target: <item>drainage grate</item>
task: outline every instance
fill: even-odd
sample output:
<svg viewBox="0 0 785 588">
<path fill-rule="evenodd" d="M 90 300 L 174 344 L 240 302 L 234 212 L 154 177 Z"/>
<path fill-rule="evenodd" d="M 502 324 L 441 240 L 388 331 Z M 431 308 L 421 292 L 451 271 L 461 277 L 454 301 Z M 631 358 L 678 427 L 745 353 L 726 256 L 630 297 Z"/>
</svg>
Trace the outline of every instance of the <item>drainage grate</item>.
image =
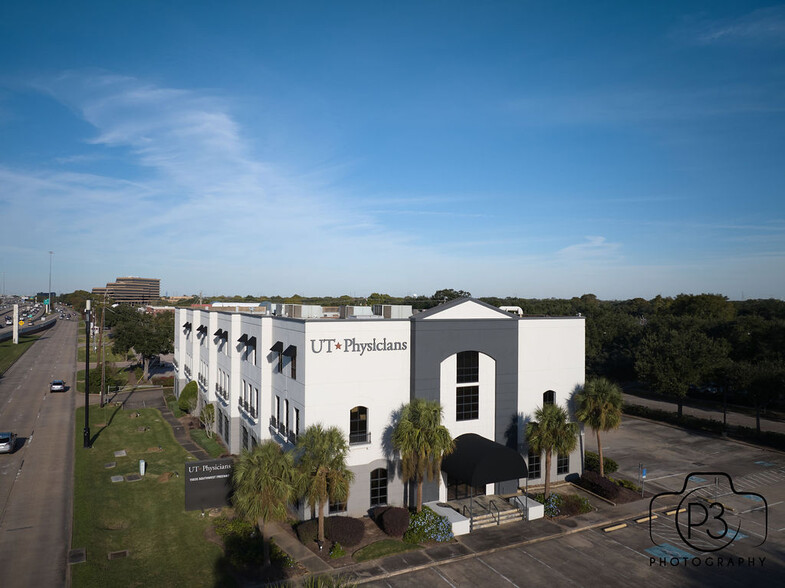
<svg viewBox="0 0 785 588">
<path fill-rule="evenodd" d="M 79 548 L 70 550 L 68 556 L 68 563 L 73 564 L 82 563 L 86 561 L 86 552 L 85 548 Z"/>
<path fill-rule="evenodd" d="M 122 551 L 109 552 L 108 554 L 108 558 L 109 560 L 120 559 L 128 557 L 130 551 L 126 550 L 120 550 Z"/>
</svg>

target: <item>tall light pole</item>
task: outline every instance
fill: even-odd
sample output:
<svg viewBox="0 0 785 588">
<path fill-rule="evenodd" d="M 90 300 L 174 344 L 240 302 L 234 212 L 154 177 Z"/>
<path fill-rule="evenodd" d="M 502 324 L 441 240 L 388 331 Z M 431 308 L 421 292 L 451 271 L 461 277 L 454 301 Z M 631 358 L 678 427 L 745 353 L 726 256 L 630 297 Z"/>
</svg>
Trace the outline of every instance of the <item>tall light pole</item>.
<svg viewBox="0 0 785 588">
<path fill-rule="evenodd" d="M 50 250 L 49 253 L 50 257 L 49 278 L 49 302 L 48 306 L 47 311 L 51 313 L 52 303 L 52 289 L 51 285 L 52 267 L 52 257 L 54 252 Z"/>
<path fill-rule="evenodd" d="M 86 328 L 85 326 L 86 336 L 85 385 L 85 413 L 84 436 L 84 448 L 90 448 L 91 444 L 89 421 L 89 355 L 90 341 L 91 319 L 91 301 L 87 300 L 85 305 L 86 317 Z"/>
</svg>

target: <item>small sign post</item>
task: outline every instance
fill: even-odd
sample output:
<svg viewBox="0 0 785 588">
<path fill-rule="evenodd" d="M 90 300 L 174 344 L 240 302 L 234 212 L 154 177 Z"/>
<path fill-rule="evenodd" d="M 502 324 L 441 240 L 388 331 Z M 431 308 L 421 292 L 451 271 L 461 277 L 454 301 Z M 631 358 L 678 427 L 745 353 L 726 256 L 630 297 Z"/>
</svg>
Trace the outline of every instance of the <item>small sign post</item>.
<svg viewBox="0 0 785 588">
<path fill-rule="evenodd" d="M 645 481 L 647 473 L 647 469 L 646 468 L 642 468 L 641 475 L 641 494 L 642 498 L 644 495 L 644 491 Z"/>
</svg>

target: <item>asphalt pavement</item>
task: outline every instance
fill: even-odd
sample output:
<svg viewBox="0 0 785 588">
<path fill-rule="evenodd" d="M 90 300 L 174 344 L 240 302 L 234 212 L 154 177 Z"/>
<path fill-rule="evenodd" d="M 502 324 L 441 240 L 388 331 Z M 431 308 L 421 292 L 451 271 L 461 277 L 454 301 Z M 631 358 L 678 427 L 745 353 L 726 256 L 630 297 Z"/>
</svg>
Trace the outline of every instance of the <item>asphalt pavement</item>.
<svg viewBox="0 0 785 588">
<path fill-rule="evenodd" d="M 0 429 L 15 431 L 19 437 L 16 452 L 10 455 L 0 455 L 0 582 L 4 587 L 65 586 L 67 582 L 66 569 L 67 550 L 70 543 L 73 483 L 74 419 L 74 390 L 53 394 L 48 391 L 52 379 L 64 379 L 69 386 L 74 386 L 76 366 L 76 321 L 58 321 L 57 325 L 41 334 L 40 338 L 0 379 Z"/>
</svg>

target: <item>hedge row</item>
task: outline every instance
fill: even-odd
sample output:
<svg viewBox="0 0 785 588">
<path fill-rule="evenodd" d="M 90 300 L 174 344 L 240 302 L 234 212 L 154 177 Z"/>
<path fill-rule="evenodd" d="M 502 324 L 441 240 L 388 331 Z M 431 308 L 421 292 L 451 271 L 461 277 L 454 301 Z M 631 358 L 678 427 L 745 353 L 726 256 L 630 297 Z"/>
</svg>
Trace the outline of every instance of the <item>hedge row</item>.
<svg viewBox="0 0 785 588">
<path fill-rule="evenodd" d="M 680 418 L 677 413 L 638 405 L 625 404 L 622 411 L 626 414 L 642 417 L 667 423 L 690 429 L 715 433 L 722 433 L 725 427 L 721 421 L 696 417 L 689 415 L 684 415 Z M 759 435 L 755 428 L 740 426 L 728 425 L 727 429 L 728 435 L 734 438 L 747 441 L 785 451 L 785 434 L 769 431 L 762 431 Z"/>
<path fill-rule="evenodd" d="M 585 451 L 584 456 L 584 461 L 585 469 L 590 470 L 595 472 L 599 472 L 599 456 L 597 453 L 589 451 Z M 604 471 L 605 474 L 613 473 L 618 470 L 618 464 L 612 459 L 607 457 L 603 457 Z"/>
<path fill-rule="evenodd" d="M 325 518 L 325 538 L 346 547 L 351 547 L 359 544 L 364 536 L 364 524 L 362 520 L 355 518 L 343 516 L 333 516 Z M 315 542 L 318 536 L 318 519 L 312 519 L 298 524 L 295 530 L 299 540 L 304 544 L 309 544 Z"/>
</svg>

